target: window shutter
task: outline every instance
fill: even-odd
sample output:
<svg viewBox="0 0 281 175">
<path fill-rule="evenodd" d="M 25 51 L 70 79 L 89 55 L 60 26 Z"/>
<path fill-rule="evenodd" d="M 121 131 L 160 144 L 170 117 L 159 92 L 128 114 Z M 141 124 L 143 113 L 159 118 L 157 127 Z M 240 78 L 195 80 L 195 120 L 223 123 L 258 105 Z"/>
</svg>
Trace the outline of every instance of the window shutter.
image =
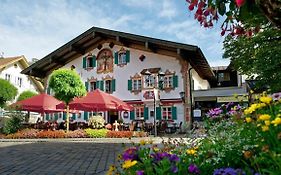
<svg viewBox="0 0 281 175">
<path fill-rule="evenodd" d="M 55 120 L 58 120 L 58 113 L 56 113 L 54 114 Z"/>
<path fill-rule="evenodd" d="M 148 107 L 144 107 L 144 120 L 148 120 L 149 116 L 149 112 Z"/>
<path fill-rule="evenodd" d="M 91 59 L 93 67 L 96 67 L 96 56 L 94 54 L 92 57 L 92 61 Z"/>
<path fill-rule="evenodd" d="M 88 121 L 88 112 L 86 111 L 84 111 L 84 120 Z"/>
<path fill-rule="evenodd" d="M 50 120 L 50 114 L 46 114 L 46 119 L 47 121 Z"/>
<path fill-rule="evenodd" d="M 165 89 L 163 88 L 164 86 L 164 81 L 160 81 L 159 84 L 159 89 L 161 90 Z"/>
<path fill-rule="evenodd" d="M 132 89 L 132 80 L 128 80 L 128 90 L 131 91 Z"/>
<path fill-rule="evenodd" d="M 87 93 L 89 88 L 88 86 L 90 84 L 87 82 L 85 82 L 85 86 Z"/>
<path fill-rule="evenodd" d="M 100 90 L 104 91 L 104 81 L 102 79 L 99 84 L 100 86 Z"/>
<path fill-rule="evenodd" d="M 115 64 L 118 64 L 118 52 L 115 52 L 114 61 Z"/>
<path fill-rule="evenodd" d="M 83 63 L 82 64 L 84 69 L 88 68 L 87 67 L 87 61 L 86 57 L 83 57 Z"/>
<path fill-rule="evenodd" d="M 72 115 L 72 119 L 75 120 L 76 120 L 76 114 L 74 112 Z"/>
<path fill-rule="evenodd" d="M 100 89 L 100 81 L 96 81 L 96 88 L 99 89 Z"/>
<path fill-rule="evenodd" d="M 177 107 L 172 107 L 172 118 L 173 120 L 177 120 Z"/>
<path fill-rule="evenodd" d="M 161 120 L 162 118 L 162 114 L 161 107 L 156 107 L 156 118 L 157 120 Z"/>
<path fill-rule="evenodd" d="M 178 76 L 174 75 L 173 78 L 173 86 L 174 88 L 178 87 Z"/>
<path fill-rule="evenodd" d="M 126 50 L 126 62 L 129 63 L 130 61 L 130 51 L 128 50 Z"/>
<path fill-rule="evenodd" d="M 112 88 L 112 92 L 114 92 L 116 89 L 116 80 L 114 79 L 112 79 L 112 83 L 111 84 Z"/>
<path fill-rule="evenodd" d="M 133 110 L 134 111 L 130 111 L 130 120 L 134 120 L 135 118 L 135 111 Z"/>
<path fill-rule="evenodd" d="M 66 120 L 66 114 L 67 113 L 63 112 L 63 120 Z"/>
</svg>

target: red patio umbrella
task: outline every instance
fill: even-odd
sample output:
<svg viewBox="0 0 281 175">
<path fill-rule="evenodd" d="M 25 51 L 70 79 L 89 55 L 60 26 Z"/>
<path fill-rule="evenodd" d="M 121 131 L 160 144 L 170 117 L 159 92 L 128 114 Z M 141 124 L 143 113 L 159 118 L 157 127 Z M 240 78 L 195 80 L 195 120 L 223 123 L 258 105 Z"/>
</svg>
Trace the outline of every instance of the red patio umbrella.
<svg viewBox="0 0 281 175">
<path fill-rule="evenodd" d="M 43 93 L 32 97 L 15 103 L 11 105 L 11 107 L 15 107 L 17 109 L 34 112 L 42 113 L 51 113 L 64 111 L 61 109 L 57 109 L 56 106 L 57 105 L 63 102 L 58 100 L 52 96 L 45 93 Z"/>
<path fill-rule="evenodd" d="M 94 90 L 95 91 L 90 92 L 85 96 L 81 98 L 77 98 L 72 101 L 69 105 L 70 109 L 88 111 L 105 111 L 109 110 L 118 111 L 129 111 L 134 110 L 132 106 L 113 96 L 98 89 Z M 65 105 L 62 103 L 58 105 L 57 106 L 58 109 L 64 109 Z"/>
</svg>

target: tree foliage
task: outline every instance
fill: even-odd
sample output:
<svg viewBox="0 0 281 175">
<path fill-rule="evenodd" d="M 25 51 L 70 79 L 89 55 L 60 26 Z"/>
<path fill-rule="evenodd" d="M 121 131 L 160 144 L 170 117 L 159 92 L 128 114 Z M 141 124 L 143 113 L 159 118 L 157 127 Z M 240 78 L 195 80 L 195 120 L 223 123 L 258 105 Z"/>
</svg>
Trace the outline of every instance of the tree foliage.
<svg viewBox="0 0 281 175">
<path fill-rule="evenodd" d="M 17 94 L 17 88 L 14 86 L 8 81 L 0 78 L 0 107 L 4 107 L 7 101 L 13 100 Z"/>
<path fill-rule="evenodd" d="M 18 101 L 24 100 L 32 97 L 38 94 L 32 91 L 26 90 L 28 91 L 23 91 L 19 96 L 17 100 Z"/>
<path fill-rule="evenodd" d="M 60 69 L 56 70 L 51 74 L 49 82 L 49 87 L 54 91 L 55 95 L 56 98 L 63 101 L 67 104 L 75 97 L 78 97 L 83 96 L 86 94 L 86 90 L 84 85 L 80 77 L 75 71 L 76 70 L 64 69 Z"/>
<path fill-rule="evenodd" d="M 281 91 L 281 30 L 271 27 L 267 27 L 262 31 L 251 37 L 242 36 L 234 37 L 229 36 L 225 38 L 224 45 L 225 54 L 222 57 L 230 59 L 236 69 L 243 74 L 250 76 L 253 79 L 258 80 L 258 86 L 269 85 L 272 91 Z"/>
<path fill-rule="evenodd" d="M 263 0 L 265 1 L 257 0 L 195 0 L 186 0 L 188 4 L 188 8 L 191 12 L 195 9 L 195 19 L 203 26 L 207 28 L 213 27 L 213 22 L 218 20 L 220 17 L 224 21 L 221 27 L 222 31 L 221 33 L 222 37 L 227 31 L 232 35 L 251 35 L 260 31 L 260 28 L 264 28 L 264 24 L 270 23 L 269 22 L 281 30 L 281 4 L 280 0 Z"/>
</svg>

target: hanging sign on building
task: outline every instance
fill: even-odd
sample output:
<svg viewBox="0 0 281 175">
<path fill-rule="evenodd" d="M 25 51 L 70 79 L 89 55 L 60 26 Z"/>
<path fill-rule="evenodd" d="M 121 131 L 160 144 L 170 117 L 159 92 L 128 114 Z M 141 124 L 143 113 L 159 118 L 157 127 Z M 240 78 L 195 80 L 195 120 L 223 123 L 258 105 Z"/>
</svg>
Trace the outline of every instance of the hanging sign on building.
<svg viewBox="0 0 281 175">
<path fill-rule="evenodd" d="M 240 95 L 242 96 L 235 96 L 237 97 L 231 96 L 227 96 L 217 97 L 217 102 L 221 103 L 226 102 L 248 102 L 248 96 L 244 96 Z"/>
</svg>

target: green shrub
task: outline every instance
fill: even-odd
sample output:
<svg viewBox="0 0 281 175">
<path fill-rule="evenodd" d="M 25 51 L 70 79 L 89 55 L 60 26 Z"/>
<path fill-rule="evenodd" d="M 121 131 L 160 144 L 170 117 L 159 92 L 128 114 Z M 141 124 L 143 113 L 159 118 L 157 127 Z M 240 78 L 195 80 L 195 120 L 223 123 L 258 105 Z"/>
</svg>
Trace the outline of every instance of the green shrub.
<svg viewBox="0 0 281 175">
<path fill-rule="evenodd" d="M 93 116 L 89 118 L 89 126 L 90 126 L 95 129 L 100 129 L 104 127 L 104 125 L 105 121 L 103 117 L 99 115 L 95 115 L 97 116 Z"/>
<path fill-rule="evenodd" d="M 13 112 L 8 114 L 8 116 L 11 118 L 9 119 L 4 123 L 3 132 L 5 134 L 9 134 L 16 133 L 22 126 L 22 122 L 24 118 L 23 114 L 19 112 Z"/>
<path fill-rule="evenodd" d="M 85 129 L 85 131 L 88 137 L 95 138 L 105 138 L 107 134 L 108 130 L 106 129 L 93 129 L 87 128 L 89 129 Z"/>
</svg>

